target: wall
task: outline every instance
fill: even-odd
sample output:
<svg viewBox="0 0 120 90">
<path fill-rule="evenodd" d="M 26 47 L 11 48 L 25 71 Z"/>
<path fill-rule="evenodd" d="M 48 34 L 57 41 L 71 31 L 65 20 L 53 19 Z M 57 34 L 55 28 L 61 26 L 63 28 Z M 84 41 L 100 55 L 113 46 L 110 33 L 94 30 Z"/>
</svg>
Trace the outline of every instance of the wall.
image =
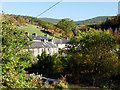
<svg viewBox="0 0 120 90">
<path fill-rule="evenodd" d="M 55 44 L 57 47 L 61 49 L 65 48 L 65 44 Z"/>
<path fill-rule="evenodd" d="M 35 48 L 33 49 L 28 49 L 31 51 L 32 51 L 32 53 L 35 57 L 42 54 L 43 51 L 47 52 L 46 53 L 46 54 L 55 55 L 53 54 L 58 53 L 58 48 Z M 29 50 L 27 49 L 26 49 L 23 51 L 27 51 Z"/>
</svg>

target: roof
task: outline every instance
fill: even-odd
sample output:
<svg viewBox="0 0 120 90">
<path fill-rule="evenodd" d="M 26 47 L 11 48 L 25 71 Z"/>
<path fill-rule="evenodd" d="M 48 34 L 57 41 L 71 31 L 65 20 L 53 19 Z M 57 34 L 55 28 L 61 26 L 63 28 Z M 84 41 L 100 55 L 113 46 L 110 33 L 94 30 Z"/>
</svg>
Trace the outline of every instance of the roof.
<svg viewBox="0 0 120 90">
<path fill-rule="evenodd" d="M 36 36 L 34 40 L 39 40 L 43 39 L 50 40 L 50 38 L 46 36 Z"/>
<path fill-rule="evenodd" d="M 46 36 L 37 36 L 35 37 L 34 35 L 30 35 L 27 37 L 32 38 L 34 38 L 34 40 L 39 40 L 43 39 L 50 40 L 50 38 L 45 35 Z"/>
<path fill-rule="evenodd" d="M 28 47 L 26 47 L 30 49 L 33 48 L 58 48 L 53 44 L 51 43 L 53 42 L 34 42 Z"/>
<path fill-rule="evenodd" d="M 34 36 L 33 35 L 29 35 L 28 38 L 34 38 Z"/>
<path fill-rule="evenodd" d="M 62 43 L 61 39 L 53 39 L 53 43 L 56 44 L 62 44 Z"/>
<path fill-rule="evenodd" d="M 68 44 L 66 43 L 70 42 L 70 39 L 61 39 L 63 44 Z"/>
<path fill-rule="evenodd" d="M 53 39 L 53 43 L 56 44 L 66 44 L 71 40 L 69 39 Z"/>
</svg>

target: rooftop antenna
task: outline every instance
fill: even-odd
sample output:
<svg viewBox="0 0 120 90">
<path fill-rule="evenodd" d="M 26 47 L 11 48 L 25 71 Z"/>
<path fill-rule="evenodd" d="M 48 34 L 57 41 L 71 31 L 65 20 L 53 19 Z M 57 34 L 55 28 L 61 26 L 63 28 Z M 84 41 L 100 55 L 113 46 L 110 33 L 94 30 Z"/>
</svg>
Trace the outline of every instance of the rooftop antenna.
<svg viewBox="0 0 120 90">
<path fill-rule="evenodd" d="M 37 14 L 36 18 L 40 16 L 51 9 L 52 8 L 61 2 L 63 0 L 60 0 L 60 1 L 56 3 L 44 11 L 38 15 Z"/>
</svg>

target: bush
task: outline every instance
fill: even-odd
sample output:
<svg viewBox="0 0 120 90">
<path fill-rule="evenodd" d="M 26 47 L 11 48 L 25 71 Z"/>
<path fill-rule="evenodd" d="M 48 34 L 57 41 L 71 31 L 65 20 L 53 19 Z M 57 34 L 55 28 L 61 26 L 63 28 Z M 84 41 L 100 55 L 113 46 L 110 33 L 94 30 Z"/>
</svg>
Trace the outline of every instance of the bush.
<svg viewBox="0 0 120 90">
<path fill-rule="evenodd" d="M 100 84 L 102 79 L 107 78 L 107 80 L 111 79 L 112 76 L 116 76 L 118 71 L 118 66 L 119 62 L 118 59 L 118 55 L 113 51 L 115 50 L 117 45 L 114 38 L 109 32 L 110 31 L 103 31 L 93 30 L 89 30 L 91 31 L 81 32 L 78 34 L 80 35 L 73 38 L 72 39 L 70 43 L 70 47 L 72 47 L 67 50 L 67 67 L 65 68 L 66 72 L 70 72 L 68 73 L 73 75 L 72 76 L 75 80 L 76 83 L 79 83 L 80 79 L 82 81 L 90 82 L 89 83 L 96 86 Z"/>
</svg>

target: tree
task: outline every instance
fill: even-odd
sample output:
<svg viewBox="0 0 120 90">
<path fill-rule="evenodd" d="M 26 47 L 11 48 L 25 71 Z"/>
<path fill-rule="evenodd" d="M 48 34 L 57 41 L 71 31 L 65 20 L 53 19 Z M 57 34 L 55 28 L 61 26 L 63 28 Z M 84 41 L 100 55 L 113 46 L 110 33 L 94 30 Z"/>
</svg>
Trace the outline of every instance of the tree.
<svg viewBox="0 0 120 90">
<path fill-rule="evenodd" d="M 29 67 L 30 67 L 36 62 L 37 62 L 35 57 L 32 56 L 31 52 L 25 52 L 24 49 L 31 43 L 22 30 L 18 30 L 18 29 L 11 25 L 7 25 L 6 22 L 3 22 L 2 25 L 2 88 L 52 88 L 56 87 L 48 84 L 49 83 L 42 84 L 42 77 L 41 75 L 29 74 L 24 70 Z M 51 71 L 52 65 L 56 59 L 56 56 L 52 57 L 50 55 L 45 58 L 41 58 L 41 59 L 45 59 L 49 60 L 44 63 L 46 64 L 42 63 L 46 66 L 47 64 Z M 44 69 L 48 70 L 47 68 Z M 45 56 L 44 54 L 43 57 Z M 48 63 L 49 62 L 51 63 Z"/>
<path fill-rule="evenodd" d="M 74 27 L 74 23 L 73 20 L 68 19 L 70 18 L 64 18 L 66 19 L 62 19 L 62 20 L 58 22 L 56 26 L 61 29 L 65 31 L 67 35 L 70 31 L 71 34 L 71 30 L 72 31 Z M 69 36 L 68 34 L 67 36 Z"/>
<path fill-rule="evenodd" d="M 91 30 L 84 32 L 80 32 L 79 36 L 77 36 L 70 41 L 71 48 L 67 50 L 68 66 L 66 70 L 68 70 L 71 74 L 72 72 L 73 77 L 77 80 L 78 80 L 77 82 L 79 83 L 79 80 L 82 75 L 88 77 L 84 77 L 91 81 L 93 85 L 98 84 L 102 78 L 109 78 L 113 75 L 115 75 L 117 74 L 118 62 L 118 57 L 116 53 L 114 53 L 114 49 L 116 48 L 116 43 L 114 37 L 108 32 L 110 31 L 104 31 L 104 32 L 96 30 Z"/>
<path fill-rule="evenodd" d="M 10 24 L 15 23 L 17 23 L 16 19 L 13 17 L 9 17 L 9 22 Z"/>
<path fill-rule="evenodd" d="M 45 73 L 46 76 L 47 74 L 47 78 L 50 74 L 50 73 L 54 74 L 53 73 L 61 72 L 62 68 L 60 64 L 60 60 L 57 56 L 56 54 L 51 56 L 51 55 L 48 54 L 47 56 L 46 52 L 43 52 L 40 57 L 38 54 L 38 62 L 31 67 L 33 68 L 29 71 L 32 71 L 32 69 L 35 70 L 35 69 L 38 70 L 36 69 L 40 70 L 36 72 L 42 73 L 40 72 Z"/>
<path fill-rule="evenodd" d="M 31 52 L 24 52 L 23 50 L 26 46 L 30 45 L 30 41 L 28 39 L 25 35 L 23 31 L 19 30 L 16 28 L 14 27 L 16 26 L 7 25 L 6 22 L 3 22 L 2 27 L 2 72 L 3 78 L 2 76 L 3 82 L 3 86 L 7 87 L 8 88 L 23 88 L 31 86 L 32 87 L 31 83 L 29 81 L 28 82 L 26 76 L 27 78 L 26 71 L 24 69 L 31 66 L 35 61 L 34 57 L 31 54 Z"/>
<path fill-rule="evenodd" d="M 17 22 L 18 21 L 20 25 L 22 25 L 26 22 L 24 18 L 22 16 L 18 16 L 17 18 Z"/>
<path fill-rule="evenodd" d="M 115 30 L 115 34 L 117 43 L 120 44 L 120 27 L 118 31 Z"/>
<path fill-rule="evenodd" d="M 45 27 L 47 23 L 47 22 L 40 20 L 38 23 L 38 25 L 43 27 L 44 29 Z"/>
</svg>

